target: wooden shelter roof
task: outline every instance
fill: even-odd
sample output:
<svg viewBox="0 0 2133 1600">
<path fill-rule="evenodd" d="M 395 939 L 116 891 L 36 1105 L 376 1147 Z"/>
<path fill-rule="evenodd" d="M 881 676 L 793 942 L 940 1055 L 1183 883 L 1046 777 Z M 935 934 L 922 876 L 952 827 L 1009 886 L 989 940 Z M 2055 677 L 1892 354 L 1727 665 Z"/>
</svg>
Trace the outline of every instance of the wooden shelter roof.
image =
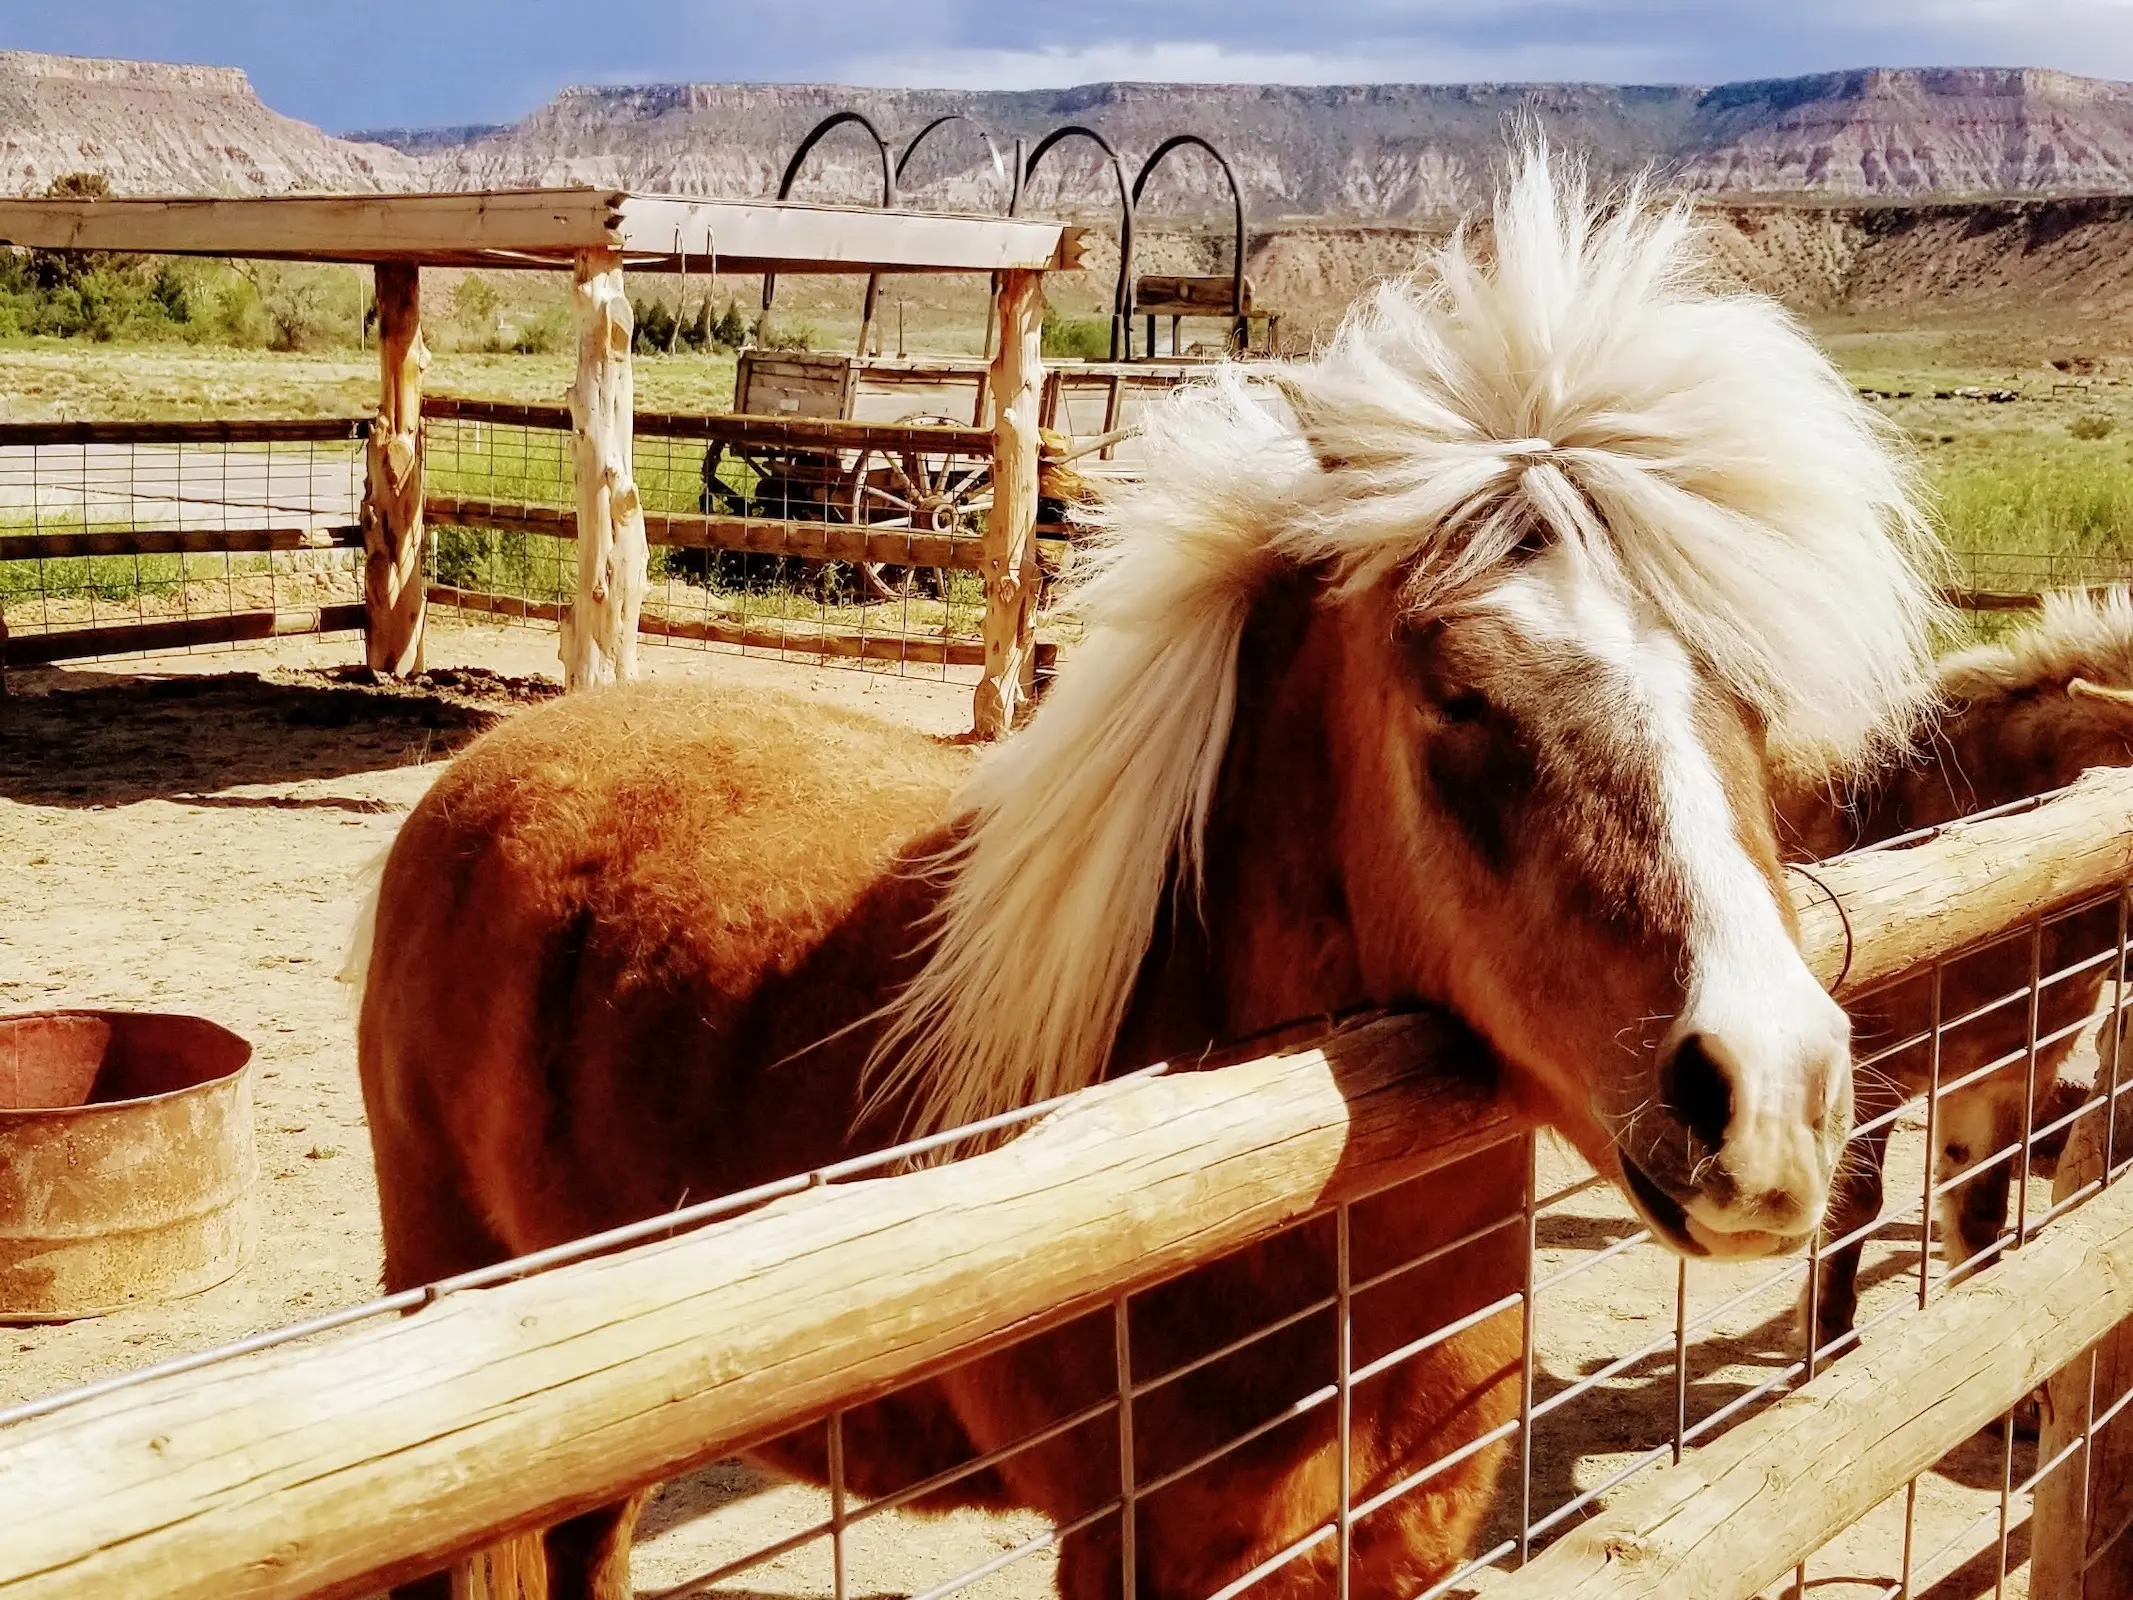
<svg viewBox="0 0 2133 1600">
<path fill-rule="evenodd" d="M 1081 229 L 1058 222 L 751 200 L 714 200 L 575 187 L 442 193 L 303 194 L 231 198 L 190 197 L 0 198 L 0 243 L 25 247 L 356 263 L 409 260 L 421 265 L 567 269 L 581 248 L 619 248 L 630 266 L 671 272 L 685 260 L 691 270 L 786 274 L 880 272 L 914 273 L 1069 270 L 1081 265 Z"/>
</svg>

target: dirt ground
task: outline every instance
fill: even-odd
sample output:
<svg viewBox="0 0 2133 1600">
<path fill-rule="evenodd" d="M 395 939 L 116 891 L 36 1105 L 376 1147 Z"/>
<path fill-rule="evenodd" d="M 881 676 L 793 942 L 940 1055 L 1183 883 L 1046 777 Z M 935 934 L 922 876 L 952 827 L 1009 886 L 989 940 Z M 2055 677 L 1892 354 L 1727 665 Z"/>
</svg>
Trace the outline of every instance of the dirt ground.
<svg viewBox="0 0 2133 1600">
<path fill-rule="evenodd" d="M 232 1281 L 187 1301 L 56 1327 L 0 1327 L 0 1407 L 361 1300 L 378 1290 L 378 1228 L 346 992 L 337 982 L 363 872 L 453 751 L 498 717 L 553 691 L 555 635 L 541 629 L 468 626 L 437 619 L 429 659 L 449 666 L 423 691 L 381 691 L 356 681 L 350 640 L 289 640 L 263 648 L 10 674 L 0 719 L 0 1012 L 84 1005 L 176 1009 L 212 1017 L 255 1042 L 263 1237 L 258 1257 Z M 1551 1408 L 1535 1429 L 1533 1501 L 1537 1514 L 1595 1487 L 1671 1437 L 1677 1395 L 1672 1340 L 1677 1272 L 1693 1319 L 1743 1299 L 1692 1334 L 1686 1416 L 1692 1426 L 1782 1369 L 1798 1350 L 1790 1324 L 1800 1268 L 1748 1296 L 1773 1268 L 1687 1267 L 1649 1246 L 1608 1253 L 1634 1226 L 1615 1192 L 1598 1186 L 1553 1205 L 1540 1219 L 1534 1398 L 1539 1405 L 1615 1365 L 1602 1383 Z M 668 1486 L 649 1513 L 635 1568 L 640 1594 L 658 1594 L 826 1517 L 826 1498 L 727 1462 Z M 1982 1435 L 1920 1483 L 1917 1593 L 1953 1600 L 1994 1591 L 2003 1442 Z M 948 734 L 967 726 L 969 686 L 647 645 L 648 671 L 775 686 Z M 1044 1534 L 1035 1518 L 964 1515 L 920 1523 L 885 1515 L 859 1524 L 851 1539 L 851 1595 L 910 1595 Z M 1895 1578 L 1902 1552 L 1901 1497 L 1810 1565 L 1808 1583 L 1827 1600 L 1866 1594 Z M 831 1593 L 827 1546 L 821 1540 L 707 1590 L 736 1600 Z M 1899 1224 L 1867 1270 L 1867 1313 L 1915 1291 L 1916 1229 Z M 1048 1594 L 1050 1554 L 1040 1547 L 966 1592 L 985 1597 Z M 1915 1194 L 1923 1137 L 1916 1122 L 1898 1132 L 1891 1191 Z M 1543 1146 L 1543 1193 L 1584 1176 L 1576 1159 Z M 2026 1557 L 2026 1499 L 2011 1503 L 2013 1561 Z M 2015 1482 L 2030 1471 L 2026 1444 L 2011 1455 Z"/>
</svg>

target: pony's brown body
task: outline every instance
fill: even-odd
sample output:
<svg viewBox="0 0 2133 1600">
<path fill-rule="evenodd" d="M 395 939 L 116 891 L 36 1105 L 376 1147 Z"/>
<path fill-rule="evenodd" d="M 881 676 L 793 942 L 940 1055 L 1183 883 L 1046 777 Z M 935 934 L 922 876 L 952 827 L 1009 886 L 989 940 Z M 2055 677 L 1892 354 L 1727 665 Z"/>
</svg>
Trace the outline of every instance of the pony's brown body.
<svg viewBox="0 0 2133 1600">
<path fill-rule="evenodd" d="M 471 748 L 411 818 L 387 870 L 362 1031 L 366 1094 L 380 1170 L 389 1287 L 405 1287 L 893 1143 L 909 1108 L 867 1105 L 861 1082 L 879 997 L 906 976 L 936 892 L 908 869 L 967 762 L 962 752 L 873 723 L 779 700 L 643 686 L 580 697 L 522 718 Z M 1300 710 L 1321 700 L 1311 661 L 1252 650 L 1262 667 L 1239 685 L 1255 734 L 1234 744 L 1209 836 L 1204 916 L 1180 916 L 1158 937 L 1117 1050 L 1118 1069 L 1175 1058 L 1366 999 L 1337 877 L 1328 751 Z M 1114 1337 L 1108 1314 L 854 1414 L 845 1424 L 846 1481 L 857 1493 L 885 1495 L 1031 1434 L 1115 1391 Z M 1324 1405 L 1145 1500 L 1135 1511 L 1140 1593 L 1208 1594 L 1331 1516 L 1337 1481 L 1331 1408 Z M 1352 1418 L 1356 1498 L 1499 1425 L 1516 1410 L 1518 1317 L 1506 1312 L 1358 1388 Z M 1325 1312 L 1154 1392 L 1136 1405 L 1137 1482 L 1148 1482 L 1239 1436 L 1334 1377 L 1335 1331 Z M 1145 1382 L 1333 1290 L 1331 1223 L 1300 1230 L 1159 1290 L 1134 1307 L 1135 1375 Z M 1361 1280 L 1518 1210 L 1524 1166 L 1509 1150 L 1357 1207 L 1352 1272 Z M 1485 1449 L 1356 1529 L 1357 1592 L 1379 1594 L 1443 1571 L 1470 1545 L 1501 1445 Z M 1518 1287 L 1520 1238 L 1513 1228 L 1356 1298 L 1352 1360 L 1359 1366 Z M 1115 1424 L 1103 1418 L 932 1494 L 927 1507 L 1021 1505 L 1070 1522 L 1118 1494 Z M 619 1594 L 628 1516 L 609 1514 L 550 1533 L 558 1593 Z M 1118 1522 L 1107 1519 L 1062 1546 L 1061 1593 L 1090 1600 L 1120 1591 Z M 819 1430 L 762 1452 L 780 1469 L 821 1480 L 826 1467 Z M 1300 1563 L 1270 1593 L 1325 1593 L 1325 1557 Z M 1278 809 L 1247 802 L 1274 786 Z"/>
<path fill-rule="evenodd" d="M 1791 860 L 1817 860 L 2063 787 L 2091 767 L 2133 764 L 2133 602 L 2116 595 L 2096 603 L 2080 596 L 2053 597 L 2043 618 L 2004 641 L 1957 652 L 1941 664 L 1942 709 L 1918 735 L 1908 753 L 1848 780 L 1779 785 L 1780 837 Z M 2011 1185 L 2024 1166 L 2015 1150 L 2038 1119 L 2116 968 L 2098 958 L 2113 947 L 2120 924 L 2115 904 L 2046 923 L 2033 951 L 2028 937 L 2011 938 L 1945 965 L 1939 1009 L 1945 1028 L 1937 1071 L 1940 1085 L 1965 1085 L 1945 1094 L 1934 1115 L 1936 1181 L 1954 1185 L 1936 1207 L 1945 1255 L 1955 1264 L 1993 1246 L 2009 1222 Z M 1882 1206 L 1888 1112 L 1930 1087 L 1937 1074 L 1932 1050 L 1921 1040 L 1859 1070 L 1855 1121 L 1885 1124 L 1861 1136 L 1832 1196 L 1824 1238 L 1842 1239 L 1876 1218 Z M 1925 1035 L 1933 1018 L 1932 979 L 1922 975 L 1850 1007 L 1861 1058 Z M 1815 1296 L 1817 1339 L 1827 1344 L 1852 1330 L 1862 1241 L 1828 1255 Z M 2032 1020 L 2026 995 L 2033 962 L 2047 984 L 2038 994 L 2034 1061 L 2027 1048 Z"/>
</svg>

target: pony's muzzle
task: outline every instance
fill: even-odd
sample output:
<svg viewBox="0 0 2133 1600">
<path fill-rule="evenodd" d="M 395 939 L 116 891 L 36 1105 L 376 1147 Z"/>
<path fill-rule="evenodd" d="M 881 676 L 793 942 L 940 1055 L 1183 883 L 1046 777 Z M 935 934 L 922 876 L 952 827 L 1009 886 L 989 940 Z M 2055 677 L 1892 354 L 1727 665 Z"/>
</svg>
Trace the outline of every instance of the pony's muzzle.
<svg viewBox="0 0 2133 1600">
<path fill-rule="evenodd" d="M 1664 1133 L 1623 1156 L 1625 1184 L 1655 1227 L 1679 1249 L 1719 1257 L 1761 1256 L 1797 1249 L 1819 1225 L 1851 1119 L 1849 1030 L 1840 1010 L 1817 993 L 1821 1005 L 1794 1019 L 1793 1028 L 1718 1028 L 1685 1016 L 1662 1051 L 1657 1069 L 1657 1106 L 1665 1119 Z"/>
</svg>

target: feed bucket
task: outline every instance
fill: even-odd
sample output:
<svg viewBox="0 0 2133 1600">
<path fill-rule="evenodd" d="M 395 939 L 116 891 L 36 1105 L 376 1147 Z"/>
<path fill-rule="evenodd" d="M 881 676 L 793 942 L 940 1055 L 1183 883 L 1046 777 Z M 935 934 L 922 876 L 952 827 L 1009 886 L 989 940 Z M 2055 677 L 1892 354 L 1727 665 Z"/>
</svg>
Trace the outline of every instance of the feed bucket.
<svg viewBox="0 0 2133 1600">
<path fill-rule="evenodd" d="M 61 1321 L 193 1294 L 226 1280 L 244 1264 L 257 1242 L 257 1167 L 247 1041 L 211 1022 L 182 1015 L 88 1011 L 64 1011 L 0 1017 L 0 1321 Z"/>
</svg>

